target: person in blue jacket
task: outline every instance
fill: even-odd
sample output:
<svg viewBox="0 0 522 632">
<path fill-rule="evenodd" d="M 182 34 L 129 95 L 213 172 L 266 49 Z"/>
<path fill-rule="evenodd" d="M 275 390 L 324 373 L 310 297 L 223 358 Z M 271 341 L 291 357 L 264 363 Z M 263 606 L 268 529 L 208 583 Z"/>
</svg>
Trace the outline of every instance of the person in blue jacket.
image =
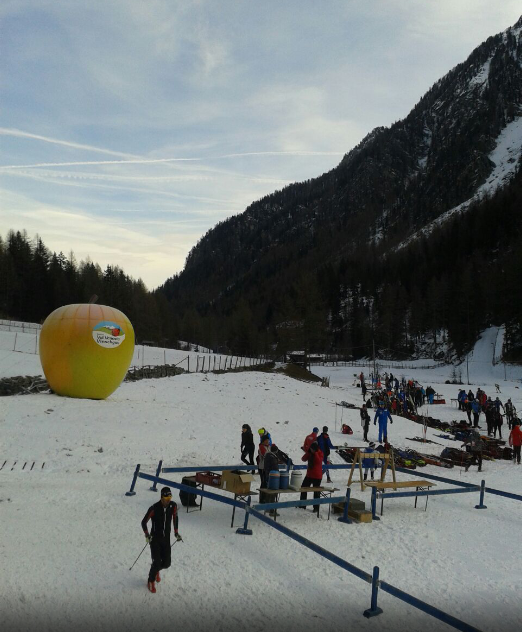
<svg viewBox="0 0 522 632">
<path fill-rule="evenodd" d="M 330 451 L 335 449 L 335 447 L 332 443 L 328 434 L 328 427 L 324 425 L 321 435 L 318 436 L 316 440 L 323 455 L 323 469 L 327 476 L 327 482 L 330 483 L 332 482 L 329 475 L 328 464 L 328 458 Z"/>
<path fill-rule="evenodd" d="M 379 436 L 378 440 L 380 444 L 384 437 L 384 442 L 387 443 L 387 424 L 388 418 L 392 424 L 393 420 L 389 411 L 384 406 L 384 402 L 379 402 L 379 406 L 376 411 L 374 419 L 374 426 L 379 420 Z"/>
</svg>

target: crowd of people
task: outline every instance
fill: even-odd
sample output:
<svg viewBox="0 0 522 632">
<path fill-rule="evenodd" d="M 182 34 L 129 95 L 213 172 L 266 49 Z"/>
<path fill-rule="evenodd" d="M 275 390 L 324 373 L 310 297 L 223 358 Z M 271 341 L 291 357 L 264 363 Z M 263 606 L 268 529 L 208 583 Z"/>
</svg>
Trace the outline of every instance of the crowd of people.
<svg viewBox="0 0 522 632">
<path fill-rule="evenodd" d="M 392 414 L 405 415 L 410 412 L 416 413 L 417 409 L 428 403 L 433 405 L 436 393 L 432 386 L 425 388 L 415 380 L 411 379 L 408 380 L 404 377 L 399 378 L 391 373 L 385 372 L 382 377 L 378 374 L 370 376 L 372 392 L 367 400 L 368 389 L 365 378 L 364 373 L 360 372 L 359 378 L 362 394 L 366 407 L 377 408 L 382 402 L 387 410 Z"/>
</svg>

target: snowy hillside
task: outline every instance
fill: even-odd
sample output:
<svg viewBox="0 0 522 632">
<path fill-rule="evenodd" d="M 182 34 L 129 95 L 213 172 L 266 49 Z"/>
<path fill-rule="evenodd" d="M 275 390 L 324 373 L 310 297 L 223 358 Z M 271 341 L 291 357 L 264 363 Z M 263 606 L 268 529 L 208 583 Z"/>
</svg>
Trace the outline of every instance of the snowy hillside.
<svg viewBox="0 0 522 632">
<path fill-rule="evenodd" d="M 275 442 L 299 462 L 302 442 L 313 426 L 329 425 L 333 444 L 363 445 L 358 411 L 335 406 L 341 401 L 361 403 L 360 389 L 353 384 L 357 368 L 315 367 L 316 374 L 331 376 L 330 389 L 267 373 L 194 374 L 124 384 L 106 401 L 74 400 L 47 394 L 0 398 L 0 560 L 0 618 L 2 631 L 65 632 L 207 630 L 229 632 L 268 630 L 272 632 L 363 630 L 450 630 L 448 626 L 381 592 L 378 603 L 385 613 L 370 621 L 361 615 L 370 605 L 370 586 L 251 517 L 252 537 L 237 535 L 230 526 L 231 508 L 205 499 L 202 510 L 188 513 L 181 506 L 179 530 L 185 542 L 173 546 L 173 562 L 154 596 L 147 591 L 148 551 L 129 569 L 145 544 L 140 523 L 148 507 L 159 498 L 139 479 L 134 497 L 126 497 L 137 462 L 152 475 L 160 458 L 166 467 L 238 464 L 241 424 L 269 428 Z M 520 557 L 515 545 L 522 522 L 522 506 L 516 501 L 486 495 L 487 510 L 477 512 L 478 493 L 431 497 L 425 512 L 423 500 L 415 510 L 412 498 L 388 500 L 381 522 L 347 525 L 297 509 L 282 509 L 279 522 L 369 573 L 379 564 L 382 579 L 486 632 L 520 629 Z M 522 411 L 521 375 L 492 363 L 498 330 L 485 331 L 468 363 L 471 384 L 495 396 L 495 383 L 500 384 L 502 401 L 508 398 Z M 484 472 L 426 467 L 423 471 L 478 484 L 483 477 L 490 487 L 521 493 L 522 468 L 507 461 L 484 462 Z M 459 388 L 445 383 L 451 377 L 452 367 L 427 370 L 410 370 L 404 374 L 436 389 L 448 403 L 430 408 L 430 415 L 448 421 L 462 418 L 451 402 Z M 38 355 L 11 351 L 0 332 L 0 375 L 37 372 Z M 397 416 L 388 431 L 395 446 L 420 447 L 405 438 L 420 434 L 420 426 Z M 332 473 L 333 483 L 344 493 L 348 473 L 339 469 Z M 370 494 L 354 484 L 352 495 L 369 503 Z M 428 430 L 428 438 L 457 448 L 460 444 L 435 437 L 437 431 Z M 351 424 L 354 436 L 341 435 L 340 422 Z M 242 511 L 237 512 L 236 525 L 242 523 Z M 429 443 L 434 454 L 443 448 Z M 372 424 L 369 438 L 377 438 Z"/>
</svg>

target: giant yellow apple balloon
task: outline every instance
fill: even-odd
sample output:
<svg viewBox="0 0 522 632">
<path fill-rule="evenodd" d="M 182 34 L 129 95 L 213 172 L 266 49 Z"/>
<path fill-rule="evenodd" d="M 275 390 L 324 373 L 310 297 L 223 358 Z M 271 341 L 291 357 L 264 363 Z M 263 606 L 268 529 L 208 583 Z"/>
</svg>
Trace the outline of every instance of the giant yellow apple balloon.
<svg viewBox="0 0 522 632">
<path fill-rule="evenodd" d="M 51 389 L 60 395 L 78 398 L 105 399 L 118 387 L 124 378 L 132 360 L 134 349 L 134 330 L 129 320 L 121 311 L 107 306 L 94 304 L 73 304 L 58 308 L 47 317 L 42 327 L 39 347 L 42 367 Z"/>
</svg>

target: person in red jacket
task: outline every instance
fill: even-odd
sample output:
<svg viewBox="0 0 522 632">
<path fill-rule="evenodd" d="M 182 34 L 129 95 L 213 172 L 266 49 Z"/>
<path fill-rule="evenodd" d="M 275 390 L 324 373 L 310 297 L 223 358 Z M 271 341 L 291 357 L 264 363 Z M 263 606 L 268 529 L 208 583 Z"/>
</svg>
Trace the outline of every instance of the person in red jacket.
<svg viewBox="0 0 522 632">
<path fill-rule="evenodd" d="M 319 431 L 318 427 L 314 427 L 312 433 L 306 436 L 303 445 L 301 449 L 305 452 L 308 452 L 310 446 L 313 442 L 317 440 L 317 436 Z"/>
<path fill-rule="evenodd" d="M 307 462 L 307 470 L 306 475 L 303 481 L 302 487 L 320 487 L 323 474 L 323 453 L 319 447 L 318 443 L 314 440 L 311 444 L 307 452 L 302 456 L 302 460 Z M 302 500 L 307 500 L 307 492 L 302 492 L 300 498 Z M 313 511 L 319 515 L 319 505 L 313 505 Z M 318 499 L 320 496 L 320 492 L 314 492 L 314 499 Z M 306 507 L 301 508 L 306 509 Z"/>
<path fill-rule="evenodd" d="M 522 436 L 522 431 L 520 427 L 520 421 L 514 420 L 512 429 L 509 436 L 509 445 L 513 447 L 513 459 L 517 464 L 521 464 L 521 458 Z"/>
</svg>

